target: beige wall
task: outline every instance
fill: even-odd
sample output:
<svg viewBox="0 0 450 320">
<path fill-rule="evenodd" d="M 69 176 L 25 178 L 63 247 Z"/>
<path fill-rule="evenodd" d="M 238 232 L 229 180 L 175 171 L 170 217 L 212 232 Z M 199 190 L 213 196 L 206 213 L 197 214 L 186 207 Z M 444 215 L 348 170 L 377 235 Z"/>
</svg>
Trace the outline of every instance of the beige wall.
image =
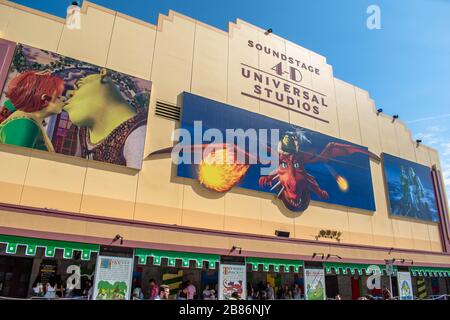
<svg viewBox="0 0 450 320">
<path fill-rule="evenodd" d="M 334 78 L 332 69 L 324 57 L 274 35 L 264 36 L 264 31 L 241 20 L 230 24 L 228 33 L 173 12 L 159 16 L 157 27 L 84 1 L 81 30 L 76 31 L 65 28 L 62 20 L 4 1 L 0 0 L 0 37 L 45 49 L 152 81 L 154 86 L 149 119 L 146 154 L 159 148 L 170 146 L 172 130 L 177 126 L 176 122 L 156 117 L 153 112 L 156 99 L 177 104 L 180 92 L 187 91 L 366 146 L 373 152 L 379 154 L 384 152 L 429 166 L 440 166 L 437 151 L 423 146 L 416 148 L 409 131 L 401 121 L 393 122 L 385 115 L 376 116 L 374 103 L 366 92 L 343 81 Z M 391 218 L 388 212 L 381 163 L 370 161 L 377 211 L 371 212 L 320 203 L 312 203 L 309 209 L 299 216 L 294 217 L 291 212 L 274 203 L 272 195 L 237 188 L 223 195 L 218 195 L 200 187 L 196 181 L 178 178 L 168 157 L 158 157 L 145 160 L 140 172 L 42 152 L 0 145 L 0 167 L 9 169 L 0 179 L 0 202 L 116 218 L 267 235 L 273 236 L 276 229 L 291 232 L 291 237 L 312 240 L 319 230 L 325 228 L 343 231 L 343 242 L 348 243 L 437 251 L 442 250 L 437 225 Z M 326 123 L 241 95 L 241 90 L 251 90 L 251 84 L 240 75 L 241 63 L 268 70 L 280 61 L 246 46 L 249 38 L 322 69 L 320 76 L 305 71 L 301 85 L 326 94 L 328 107 L 322 114 L 330 123 Z M 80 234 L 93 235 L 97 231 L 87 228 L 78 228 Z M 9 219 L 0 219 L 0 224 L 7 227 Z M 22 228 L 33 228 L 28 223 Z"/>
</svg>

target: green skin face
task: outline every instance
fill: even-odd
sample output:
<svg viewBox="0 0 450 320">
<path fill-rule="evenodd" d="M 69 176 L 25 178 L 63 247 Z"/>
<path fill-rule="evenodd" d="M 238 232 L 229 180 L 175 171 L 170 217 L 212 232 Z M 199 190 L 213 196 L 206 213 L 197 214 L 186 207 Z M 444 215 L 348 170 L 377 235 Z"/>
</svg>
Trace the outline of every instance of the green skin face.
<svg viewBox="0 0 450 320">
<path fill-rule="evenodd" d="M 133 117 L 136 113 L 132 108 L 122 97 L 118 89 L 110 80 L 106 80 L 102 74 L 94 74 L 81 79 L 77 82 L 75 90 L 68 93 L 72 95 L 67 101 L 64 110 L 68 112 L 71 122 L 80 127 L 85 127 L 89 130 L 91 142 L 96 143 L 107 137 L 114 129 L 124 122 Z"/>
</svg>

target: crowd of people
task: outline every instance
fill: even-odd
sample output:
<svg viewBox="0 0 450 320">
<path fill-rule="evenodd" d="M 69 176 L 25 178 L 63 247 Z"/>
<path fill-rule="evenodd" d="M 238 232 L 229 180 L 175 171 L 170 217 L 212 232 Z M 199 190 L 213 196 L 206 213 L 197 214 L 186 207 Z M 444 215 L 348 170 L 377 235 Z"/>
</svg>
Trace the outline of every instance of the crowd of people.
<svg viewBox="0 0 450 320">
<path fill-rule="evenodd" d="M 249 284 L 247 286 L 247 300 L 302 300 L 304 296 L 301 286 L 297 284 L 290 286 L 288 284 L 277 286 L 279 287 L 274 288 L 270 282 L 265 283 L 261 282 L 255 287 Z"/>
<path fill-rule="evenodd" d="M 143 292 L 140 282 L 136 279 L 133 279 L 132 300 L 170 300 L 170 287 L 164 284 L 158 285 L 156 280 L 152 278 L 149 280 L 149 284 L 148 295 Z M 175 300 L 195 300 L 199 299 L 196 286 L 192 284 L 190 280 L 188 280 L 181 283 L 179 287 L 175 296 Z M 215 300 L 215 290 L 210 290 L 208 284 L 203 292 L 203 299 L 208 300 Z"/>
<path fill-rule="evenodd" d="M 176 292 L 171 295 L 171 291 L 169 286 L 162 284 L 158 284 L 155 279 L 150 279 L 147 292 L 143 291 L 140 281 L 136 277 L 133 281 L 131 300 L 167 300 L 171 299 L 180 300 L 218 300 L 218 295 L 217 284 L 212 285 L 206 284 L 202 292 L 198 292 L 196 286 L 189 280 L 182 282 Z M 85 279 L 79 289 L 71 289 L 66 287 L 60 277 L 52 277 L 44 282 L 39 275 L 33 284 L 32 289 L 32 296 L 46 299 L 84 297 L 88 299 L 92 299 L 93 291 L 92 281 L 89 279 Z M 247 300 L 304 300 L 303 287 L 296 283 L 292 287 L 287 284 L 278 286 L 274 288 L 270 282 L 261 282 L 254 286 L 247 284 Z M 369 294 L 359 297 L 358 300 L 394 300 L 393 295 L 389 289 L 384 288 L 381 297 L 375 297 Z M 230 299 L 235 300 L 241 300 L 242 298 L 239 292 L 234 292 Z M 330 300 L 342 300 L 341 294 L 337 294 L 334 298 L 327 298 Z"/>
<path fill-rule="evenodd" d="M 35 280 L 32 286 L 32 297 L 37 298 L 53 299 L 60 298 L 66 298 L 85 297 L 88 299 L 92 299 L 93 290 L 92 281 L 86 277 L 81 286 L 72 288 L 67 288 L 66 284 L 59 275 L 51 277 L 45 281 L 39 274 Z"/>
</svg>

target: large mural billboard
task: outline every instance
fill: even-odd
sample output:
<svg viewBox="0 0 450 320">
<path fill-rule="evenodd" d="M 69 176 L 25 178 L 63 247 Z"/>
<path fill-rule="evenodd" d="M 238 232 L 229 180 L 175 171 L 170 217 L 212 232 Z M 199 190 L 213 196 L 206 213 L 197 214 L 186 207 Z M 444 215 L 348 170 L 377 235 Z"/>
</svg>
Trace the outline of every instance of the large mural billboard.
<svg viewBox="0 0 450 320">
<path fill-rule="evenodd" d="M 151 86 L 151 82 L 50 52 L 23 45 L 18 45 L 15 52 L 0 101 L 0 143 L 44 150 L 139 169 L 141 168 L 146 135 L 148 108 Z"/>
<path fill-rule="evenodd" d="M 436 222 L 439 220 L 434 189 L 431 176 L 431 168 L 387 154 L 383 154 L 384 171 L 391 215 L 399 216 L 421 220 Z"/>
<path fill-rule="evenodd" d="M 181 129 L 189 133 L 180 139 L 180 154 L 184 159 L 187 155 L 193 155 L 194 159 L 188 163 L 178 160 L 177 174 L 181 177 L 196 179 L 207 189 L 217 192 L 227 192 L 235 186 L 275 194 L 278 203 L 295 212 L 302 212 L 308 208 L 311 200 L 319 201 L 374 211 L 375 207 L 369 161 L 369 157 L 378 158 L 364 147 L 251 112 L 188 93 L 184 93 Z M 218 136 L 228 137 L 231 131 L 235 135 L 234 139 L 219 142 Z M 194 158 L 200 149 L 203 156 L 197 163 Z M 237 161 L 241 154 L 246 162 Z M 262 158 L 264 152 L 271 156 Z M 168 152 L 167 148 L 156 152 Z M 229 155 L 232 150 L 235 158 Z"/>
</svg>

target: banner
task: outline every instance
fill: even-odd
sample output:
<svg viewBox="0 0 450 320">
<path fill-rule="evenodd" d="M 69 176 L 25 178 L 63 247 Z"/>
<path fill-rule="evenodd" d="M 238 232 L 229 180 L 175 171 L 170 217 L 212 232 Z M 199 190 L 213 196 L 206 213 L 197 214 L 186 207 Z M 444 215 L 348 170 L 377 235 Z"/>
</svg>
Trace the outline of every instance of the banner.
<svg viewBox="0 0 450 320">
<path fill-rule="evenodd" d="M 399 299 L 402 300 L 413 300 L 413 292 L 412 287 L 411 276 L 410 272 L 397 272 L 398 289 L 399 293 Z"/>
<path fill-rule="evenodd" d="M 305 267 L 304 272 L 305 294 L 305 300 L 326 300 L 325 281 L 325 274 L 323 269 L 306 269 Z"/>
<path fill-rule="evenodd" d="M 97 261 L 96 270 L 94 280 L 94 289 L 93 300 L 129 300 L 131 293 L 131 280 L 133 273 L 133 258 L 98 256 Z"/>
<path fill-rule="evenodd" d="M 188 93 L 184 93 L 179 145 L 176 147 L 181 147 L 177 175 L 181 177 L 195 179 L 204 187 L 217 193 L 226 193 L 234 187 L 238 187 L 275 194 L 280 204 L 294 212 L 304 212 L 308 207 L 311 200 L 324 202 L 374 211 L 375 207 L 369 157 L 379 158 L 364 147 L 333 137 L 258 114 Z M 247 160 L 243 163 L 238 161 L 240 156 Z"/>
<path fill-rule="evenodd" d="M 431 174 L 431 168 L 387 154 L 382 154 L 385 178 L 387 184 L 390 214 L 396 216 L 400 216 L 415 219 L 435 222 L 439 221 L 435 195 Z"/>
<path fill-rule="evenodd" d="M 0 143 L 41 150 L 139 169 L 141 168 L 145 143 L 151 82 L 51 52 L 20 44 L 15 51 L 4 88 L 3 93 L 0 97 Z M 5 54 L 4 45 L 0 41 L 0 60 Z M 0 74 L 0 87 L 3 73 L 3 67 Z"/>
<path fill-rule="evenodd" d="M 232 294 L 236 292 L 240 298 L 240 299 L 245 300 L 246 298 L 246 265 L 238 265 L 224 264 L 220 264 L 219 269 L 219 300 L 232 300 Z"/>
</svg>

